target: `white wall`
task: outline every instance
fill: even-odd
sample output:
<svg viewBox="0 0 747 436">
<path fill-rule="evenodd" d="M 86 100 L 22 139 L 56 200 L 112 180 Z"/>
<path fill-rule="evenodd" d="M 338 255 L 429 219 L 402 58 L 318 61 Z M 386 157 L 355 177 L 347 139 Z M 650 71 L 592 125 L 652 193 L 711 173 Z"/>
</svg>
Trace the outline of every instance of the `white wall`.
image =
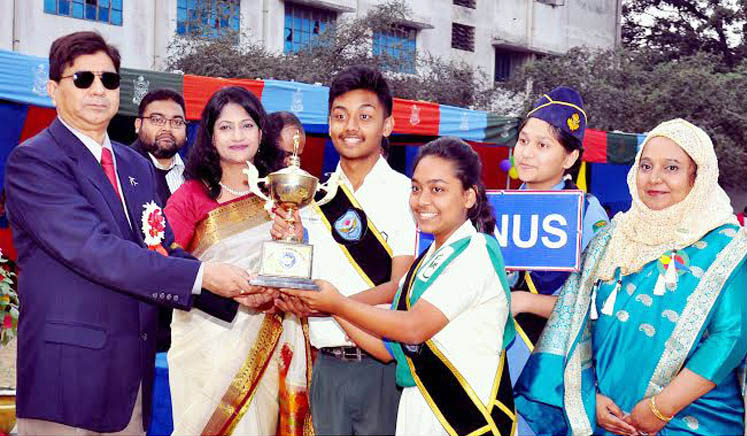
<svg viewBox="0 0 747 436">
<path fill-rule="evenodd" d="M 59 37 L 72 32 L 86 30 L 95 30 L 102 34 L 106 40 L 114 45 L 120 50 L 122 57 L 122 65 L 126 67 L 148 69 L 153 67 L 154 51 L 154 9 L 156 4 L 165 0 L 129 0 L 123 2 L 123 26 L 119 26 L 45 13 L 42 1 L 17 0 L 16 13 L 16 50 L 22 53 L 46 57 L 52 42 Z M 6 9 L 12 11 L 12 0 L 3 0 L 3 9 L 0 16 L 5 16 Z M 6 39 L 3 35 L 3 48 L 6 44 Z"/>
<path fill-rule="evenodd" d="M 15 0 L 0 0 L 0 49 L 5 50 L 13 50 L 13 20 L 14 16 L 13 12 Z"/>
<path fill-rule="evenodd" d="M 562 53 L 574 46 L 582 45 L 604 48 L 614 47 L 617 37 L 617 0 L 566 0 L 566 6 L 554 7 L 531 0 L 477 0 L 477 10 L 455 6 L 452 0 L 406 0 L 412 11 L 412 20 L 434 26 L 418 32 L 417 48 L 448 59 L 458 59 L 481 68 L 492 78 L 494 67 L 494 43 L 505 43 L 538 52 Z M 52 41 L 61 35 L 80 30 L 96 30 L 121 50 L 124 67 L 161 70 L 165 65 L 168 46 L 176 29 L 176 0 L 124 0 L 123 26 L 118 26 L 44 13 L 42 0 L 0 0 L 0 49 L 13 50 L 13 5 L 16 4 L 16 51 L 46 57 Z M 284 0 L 241 0 L 241 30 L 248 40 L 261 41 L 271 50 L 283 51 Z M 451 48 L 451 26 L 453 22 L 475 26 L 475 52 L 468 52 Z M 341 18 L 364 15 L 371 7 L 385 0 L 301 0 L 352 9 L 356 12 L 339 14 Z"/>
</svg>

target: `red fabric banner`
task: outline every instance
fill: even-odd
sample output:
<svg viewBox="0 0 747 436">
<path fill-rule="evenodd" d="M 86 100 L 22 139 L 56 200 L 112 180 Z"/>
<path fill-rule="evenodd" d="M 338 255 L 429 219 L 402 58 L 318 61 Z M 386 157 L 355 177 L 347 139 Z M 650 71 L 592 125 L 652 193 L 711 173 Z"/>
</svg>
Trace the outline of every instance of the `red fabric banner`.
<svg viewBox="0 0 747 436">
<path fill-rule="evenodd" d="M 506 182 L 508 175 L 500 169 L 499 165 L 501 161 L 508 158 L 509 147 L 496 146 L 493 144 L 467 141 L 478 154 L 482 163 L 482 179 L 487 189 L 506 189 Z M 519 187 L 521 182 L 517 180 L 511 180 L 511 184 L 510 189 L 515 189 Z"/>
<path fill-rule="evenodd" d="M 190 75 L 184 75 L 184 81 L 183 92 L 186 108 L 186 115 L 188 120 L 199 120 L 203 109 L 212 95 L 217 91 L 225 87 L 232 86 L 240 86 L 245 88 L 251 92 L 261 100 L 264 86 L 264 81 L 259 80 L 241 79 L 228 79 L 207 77 Z"/>
<path fill-rule="evenodd" d="M 585 162 L 600 163 L 607 163 L 607 132 L 591 129 L 587 129 L 585 133 L 584 142 L 583 141 L 584 152 L 582 158 Z"/>
<path fill-rule="evenodd" d="M 19 142 L 19 143 L 35 135 L 50 125 L 57 115 L 56 109 L 29 105 L 26 117 Z"/>
<path fill-rule="evenodd" d="M 318 177 L 322 175 L 323 168 L 326 137 L 319 136 L 307 135 L 304 150 L 301 156 L 301 167 L 309 173 Z"/>
<path fill-rule="evenodd" d="M 431 136 L 438 136 L 439 132 L 440 116 L 439 104 L 435 103 L 419 101 L 414 101 L 395 98 L 394 101 L 393 113 L 395 122 L 394 133 L 407 134 L 415 134 Z"/>
</svg>

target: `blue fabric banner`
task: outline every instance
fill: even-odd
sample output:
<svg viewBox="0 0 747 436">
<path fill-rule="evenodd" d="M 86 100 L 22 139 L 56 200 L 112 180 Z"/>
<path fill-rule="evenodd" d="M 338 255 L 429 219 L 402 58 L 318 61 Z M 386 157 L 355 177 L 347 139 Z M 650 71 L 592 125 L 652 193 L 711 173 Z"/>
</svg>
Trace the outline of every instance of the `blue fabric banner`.
<svg viewBox="0 0 747 436">
<path fill-rule="evenodd" d="M 485 132 L 488 120 L 487 113 L 483 111 L 477 111 L 456 107 L 440 105 L 440 113 L 439 136 L 455 136 L 467 140 L 479 141 L 482 142 L 485 138 Z"/>
<path fill-rule="evenodd" d="M 609 164 L 589 163 L 590 179 L 589 189 L 597 198 L 608 213 L 610 217 L 621 211 L 625 211 L 630 208 L 632 200 L 626 180 L 631 165 L 621 164 Z"/>
<path fill-rule="evenodd" d="M 322 133 L 326 133 L 327 128 L 329 87 L 312 85 L 302 83 L 273 80 L 265 80 L 262 95 L 262 103 L 267 113 L 278 111 L 288 111 L 293 113 L 300 119 L 307 131 L 314 133 L 313 125 L 322 125 L 324 128 Z"/>
<path fill-rule="evenodd" d="M 0 94 L 0 98 L 11 101 L 45 107 L 53 107 L 52 99 L 47 95 L 46 87 L 49 77 L 48 60 L 44 58 L 19 54 L 11 51 L 0 50 Z"/>
<path fill-rule="evenodd" d="M 4 127 L 0 129 L 0 186 L 4 186 L 4 169 L 7 158 L 12 150 L 19 142 L 24 125 L 28 110 L 28 105 L 21 104 L 5 101 L 0 101 L 0 118 L 3 122 Z"/>
</svg>

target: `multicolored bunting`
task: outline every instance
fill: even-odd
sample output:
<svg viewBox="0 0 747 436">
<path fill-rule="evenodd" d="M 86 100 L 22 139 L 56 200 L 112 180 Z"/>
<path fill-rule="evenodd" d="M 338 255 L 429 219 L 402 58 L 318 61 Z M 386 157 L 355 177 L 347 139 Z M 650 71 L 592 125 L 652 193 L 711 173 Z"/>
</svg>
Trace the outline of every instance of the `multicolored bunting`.
<svg viewBox="0 0 747 436">
<path fill-rule="evenodd" d="M 584 149 L 583 160 L 587 162 L 598 163 L 606 163 L 607 159 L 607 132 L 590 129 L 586 129 L 583 145 Z"/>
<path fill-rule="evenodd" d="M 583 145 L 584 149 L 583 160 L 592 163 L 629 164 L 633 162 L 636 154 L 646 135 L 617 132 L 606 132 L 587 128 Z"/>
<path fill-rule="evenodd" d="M 1 187 L 4 179 L 4 173 L 5 161 L 13 148 L 25 140 L 35 135 L 50 124 L 56 115 L 56 111 L 52 108 L 35 106 L 8 101 L 0 100 L 0 118 L 3 122 L 0 128 L 0 185 Z"/>
<path fill-rule="evenodd" d="M 121 68 L 122 79 L 119 113 L 110 124 L 109 133 L 113 140 L 132 140 L 134 133 L 131 127 L 141 98 L 149 91 L 160 88 L 169 88 L 182 93 L 185 98 L 190 137 L 194 138 L 194 133 L 203 108 L 212 94 L 223 87 L 238 85 L 246 88 L 259 97 L 268 112 L 283 110 L 296 113 L 309 134 L 302 161 L 304 168 L 312 174 L 321 175 L 334 170 L 339 157 L 327 136 L 329 87 L 273 80 L 226 79 Z M 417 147 L 434 136 L 456 136 L 469 141 L 483 161 L 483 180 L 488 188 L 517 188 L 520 182 L 509 178 L 499 167 L 499 163 L 508 157 L 510 147 L 515 144 L 521 119 L 428 102 L 395 99 L 393 113 L 395 120 L 394 134 L 391 138 L 390 160 L 396 169 L 411 174 Z M 3 177 L 5 160 L 13 147 L 47 127 L 56 115 L 52 101 L 46 92 L 48 77 L 48 59 L 0 49 L 0 121 L 0 185 Z M 586 130 L 583 160 L 590 163 L 585 170 L 589 189 L 612 213 L 629 208 L 630 199 L 624 177 L 646 135 Z"/>
<path fill-rule="evenodd" d="M 226 86 L 243 86 L 259 97 L 268 112 L 283 110 L 295 113 L 310 133 L 327 133 L 329 87 L 274 80 L 226 79 L 121 68 L 122 79 L 119 115 L 135 116 L 141 98 L 149 91 L 160 88 L 169 88 L 183 93 L 186 103 L 188 120 L 199 120 L 203 108 L 210 96 L 216 91 Z M 515 143 L 521 119 L 428 102 L 407 100 L 398 98 L 394 100 L 395 134 L 431 136 L 456 136 L 470 141 L 511 147 Z M 41 107 L 54 107 L 46 92 L 46 85 L 48 78 L 48 62 L 46 58 L 26 55 L 10 51 L 0 50 L 0 99 Z M 587 129 L 584 145 L 585 151 L 583 160 L 596 163 L 628 163 L 632 161 L 636 151 L 643 139 L 643 135 L 600 131 Z"/>
<path fill-rule="evenodd" d="M 120 101 L 119 114 L 126 115 L 136 116 L 140 102 L 147 93 L 153 90 L 167 88 L 183 94 L 183 76 L 175 74 L 158 72 L 146 70 L 141 70 L 122 68 L 121 70 Z"/>
</svg>

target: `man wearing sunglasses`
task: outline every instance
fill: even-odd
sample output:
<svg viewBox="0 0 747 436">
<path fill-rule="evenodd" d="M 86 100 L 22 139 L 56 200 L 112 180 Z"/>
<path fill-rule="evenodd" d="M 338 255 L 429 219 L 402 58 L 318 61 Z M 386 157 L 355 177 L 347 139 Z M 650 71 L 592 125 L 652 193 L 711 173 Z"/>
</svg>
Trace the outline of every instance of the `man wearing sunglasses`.
<svg viewBox="0 0 747 436">
<path fill-rule="evenodd" d="M 130 148 L 109 140 L 106 127 L 119 108 L 119 52 L 95 32 L 78 32 L 58 38 L 50 48 L 48 90 L 59 115 L 47 129 L 15 148 L 8 159 L 6 170 L 7 211 L 18 253 L 19 287 L 22 314 L 18 332 L 17 401 L 19 435 L 108 433 L 145 434 L 150 417 L 158 307 L 162 305 L 187 310 L 193 305 L 230 323 L 237 309 L 235 299 L 254 307 L 272 298 L 247 284 L 249 275 L 239 268 L 219 263 L 200 263 L 173 244 L 173 234 L 161 215 L 155 188 L 154 170 L 145 159 Z"/>
</svg>

